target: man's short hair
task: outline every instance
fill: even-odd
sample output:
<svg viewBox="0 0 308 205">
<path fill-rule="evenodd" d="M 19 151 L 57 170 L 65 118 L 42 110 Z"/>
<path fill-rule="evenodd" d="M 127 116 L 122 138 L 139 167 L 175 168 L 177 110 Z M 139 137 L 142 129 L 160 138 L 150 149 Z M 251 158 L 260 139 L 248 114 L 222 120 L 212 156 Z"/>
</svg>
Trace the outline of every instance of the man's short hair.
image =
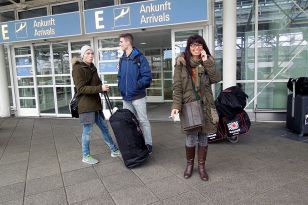
<svg viewBox="0 0 308 205">
<path fill-rule="evenodd" d="M 133 45 L 133 41 L 134 39 L 132 34 L 128 33 L 123 33 L 125 34 L 120 34 L 119 38 L 123 38 L 129 41 L 131 45 Z"/>
</svg>

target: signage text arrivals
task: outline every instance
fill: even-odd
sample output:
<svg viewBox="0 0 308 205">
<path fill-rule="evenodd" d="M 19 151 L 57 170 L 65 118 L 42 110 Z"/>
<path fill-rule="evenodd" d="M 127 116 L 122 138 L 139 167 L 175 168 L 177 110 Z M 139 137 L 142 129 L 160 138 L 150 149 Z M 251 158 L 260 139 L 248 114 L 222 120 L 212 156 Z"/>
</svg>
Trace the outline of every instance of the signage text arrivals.
<svg viewBox="0 0 308 205">
<path fill-rule="evenodd" d="M 170 18 L 169 14 L 164 13 L 161 15 L 155 16 L 157 15 L 152 14 L 152 16 L 146 16 L 142 15 L 140 22 L 140 24 L 154 23 L 161 22 L 167 22 L 171 19 Z"/>
<path fill-rule="evenodd" d="M 43 29 L 39 30 L 35 29 L 34 32 L 34 36 L 45 36 L 54 35 L 56 34 L 55 29 L 54 29 L 50 27 L 49 29 Z"/>
</svg>

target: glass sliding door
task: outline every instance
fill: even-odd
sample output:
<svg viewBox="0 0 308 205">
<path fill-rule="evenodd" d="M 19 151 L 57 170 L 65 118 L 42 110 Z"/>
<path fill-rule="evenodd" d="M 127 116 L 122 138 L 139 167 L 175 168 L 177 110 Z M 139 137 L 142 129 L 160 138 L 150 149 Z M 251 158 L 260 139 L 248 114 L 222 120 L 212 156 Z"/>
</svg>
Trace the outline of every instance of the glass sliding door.
<svg viewBox="0 0 308 205">
<path fill-rule="evenodd" d="M 34 74 L 34 65 L 32 55 L 32 49 L 30 45 L 29 46 L 17 47 L 13 48 L 14 59 L 13 61 L 14 71 L 15 75 L 14 76 L 17 83 L 16 89 L 15 91 L 17 99 L 17 116 L 38 116 L 38 109 L 36 101 L 36 80 Z"/>
<path fill-rule="evenodd" d="M 72 97 L 71 86 L 72 81 L 70 75 L 70 65 L 69 52 L 68 43 L 53 43 L 52 45 L 53 57 L 53 62 L 55 81 L 55 94 L 56 92 L 55 99 L 56 99 L 55 103 L 57 104 L 56 108 L 58 116 L 62 115 L 63 114 L 70 114 L 69 107 L 69 103 Z"/>
<path fill-rule="evenodd" d="M 56 114 L 55 105 L 54 90 L 53 73 L 51 55 L 50 49 L 51 45 L 49 44 L 45 44 L 47 45 L 35 45 L 34 48 L 35 63 L 36 73 L 38 92 L 38 97 L 40 114 Z"/>
<path fill-rule="evenodd" d="M 148 60 L 152 75 L 152 81 L 151 85 L 147 90 L 147 101 L 150 102 L 163 102 L 163 78 L 162 55 L 162 51 L 159 47 L 158 49 L 145 49 L 144 54 Z"/>
<path fill-rule="evenodd" d="M 97 66 L 100 77 L 103 82 L 104 83 L 109 85 L 109 96 L 113 107 L 122 107 L 122 98 L 120 93 L 118 89 L 118 84 L 117 80 L 118 68 L 119 58 L 122 56 L 123 52 L 119 47 L 119 39 L 117 38 L 107 38 L 105 39 L 99 39 L 98 42 L 98 52 L 99 52 L 98 56 L 96 56 L 98 59 L 98 66 Z M 105 109 L 109 109 L 106 106 Z M 105 113 L 109 115 L 109 112 Z"/>
<path fill-rule="evenodd" d="M 165 48 L 164 47 L 162 56 L 163 62 L 162 61 L 163 74 L 163 95 L 164 101 L 172 101 L 172 96 L 173 92 L 172 87 L 172 73 L 173 69 L 172 60 L 172 49 L 170 48 Z"/>
</svg>

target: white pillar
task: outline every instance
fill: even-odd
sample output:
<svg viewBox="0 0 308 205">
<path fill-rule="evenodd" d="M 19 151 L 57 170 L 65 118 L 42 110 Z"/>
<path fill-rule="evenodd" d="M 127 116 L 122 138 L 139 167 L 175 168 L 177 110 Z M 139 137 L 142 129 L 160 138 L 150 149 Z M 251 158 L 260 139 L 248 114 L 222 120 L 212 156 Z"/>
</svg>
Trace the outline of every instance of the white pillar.
<svg viewBox="0 0 308 205">
<path fill-rule="evenodd" d="M 9 92 L 7 78 L 6 72 L 6 68 L 4 54 L 4 46 L 2 45 L 0 45 L 0 91 L 1 95 L 0 100 L 0 117 L 6 117 L 10 116 L 10 109 Z"/>
<path fill-rule="evenodd" d="M 223 0 L 223 89 L 236 85 L 236 63 L 237 59 L 236 52 L 236 26 L 237 28 L 236 19 L 236 0 Z"/>
</svg>

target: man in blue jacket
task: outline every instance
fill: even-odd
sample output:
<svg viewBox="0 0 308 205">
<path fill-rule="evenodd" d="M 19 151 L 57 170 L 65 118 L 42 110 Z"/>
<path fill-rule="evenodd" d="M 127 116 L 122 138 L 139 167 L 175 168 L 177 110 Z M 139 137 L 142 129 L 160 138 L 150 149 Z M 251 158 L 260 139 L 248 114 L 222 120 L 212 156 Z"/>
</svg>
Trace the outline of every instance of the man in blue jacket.
<svg viewBox="0 0 308 205">
<path fill-rule="evenodd" d="M 132 111 L 139 120 L 144 136 L 146 145 L 148 149 L 150 154 L 152 153 L 152 144 L 151 127 L 147 116 L 146 103 L 146 88 L 150 87 L 152 76 L 148 61 L 145 57 L 137 48 L 133 47 L 133 36 L 128 33 L 119 35 L 120 40 L 119 45 L 124 52 L 121 58 L 119 63 L 118 80 L 118 87 L 120 91 L 123 98 L 123 107 Z"/>
</svg>

